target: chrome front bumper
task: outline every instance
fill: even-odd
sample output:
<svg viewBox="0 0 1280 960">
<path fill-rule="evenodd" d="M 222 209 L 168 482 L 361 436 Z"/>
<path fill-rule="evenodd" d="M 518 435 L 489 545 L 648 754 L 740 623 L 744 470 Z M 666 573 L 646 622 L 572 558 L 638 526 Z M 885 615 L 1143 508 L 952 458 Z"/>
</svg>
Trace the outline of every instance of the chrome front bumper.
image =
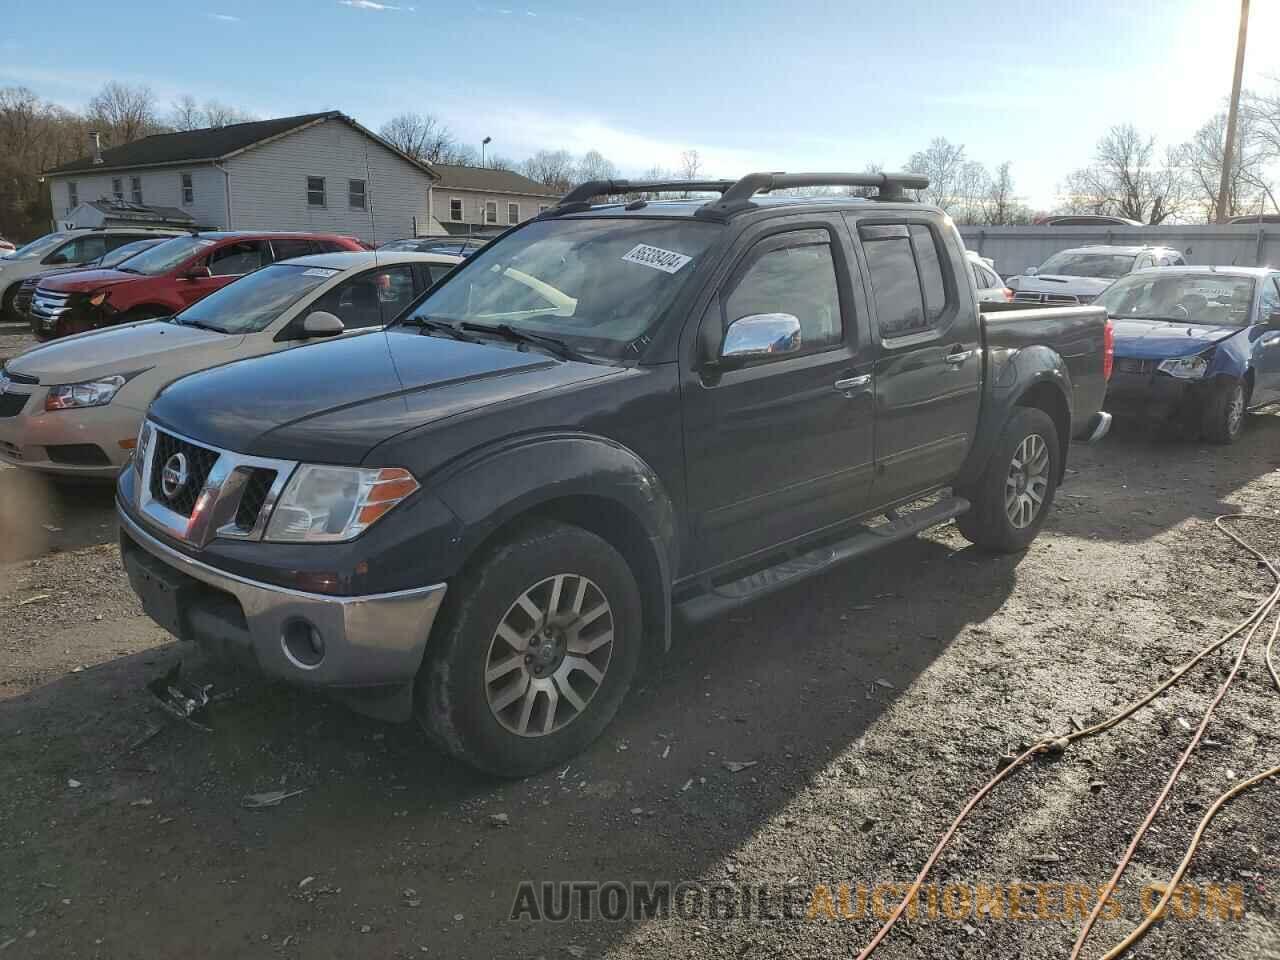
<svg viewBox="0 0 1280 960">
<path fill-rule="evenodd" d="M 148 614 L 162 626 L 220 655 L 258 668 L 263 674 L 308 687 L 353 688 L 408 687 L 421 665 L 431 629 L 446 592 L 446 584 L 376 595 L 343 597 L 309 593 L 251 580 L 209 566 L 154 538 L 118 505 L 123 562 Z M 323 642 L 323 655 L 310 664 L 295 654 L 299 623 L 311 626 Z M 155 581 L 172 586 L 172 597 L 156 596 L 165 592 Z M 156 615 L 169 602 L 175 616 Z M 387 710 L 366 710 L 384 716 Z"/>
</svg>

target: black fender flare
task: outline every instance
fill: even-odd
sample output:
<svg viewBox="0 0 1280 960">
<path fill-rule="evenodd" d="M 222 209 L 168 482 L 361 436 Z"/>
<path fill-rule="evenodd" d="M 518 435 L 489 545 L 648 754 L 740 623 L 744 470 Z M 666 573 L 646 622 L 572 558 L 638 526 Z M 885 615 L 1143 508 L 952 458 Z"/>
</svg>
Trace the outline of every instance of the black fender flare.
<svg viewBox="0 0 1280 960">
<path fill-rule="evenodd" d="M 676 509 L 658 474 L 636 452 L 609 438 L 582 432 L 563 431 L 513 437 L 475 451 L 445 468 L 427 481 L 435 495 L 461 520 L 462 531 L 456 554 L 463 564 L 493 536 L 522 517 L 548 515 L 599 532 L 624 554 L 636 574 L 641 590 L 648 636 L 668 650 L 671 639 L 671 586 L 679 563 Z"/>
<path fill-rule="evenodd" d="M 1040 402 L 1027 404 L 1029 397 L 1053 397 L 1059 413 L 1050 412 L 1058 427 L 1061 450 L 1060 469 L 1065 472 L 1067 448 L 1071 439 L 1073 416 L 1073 387 L 1067 367 L 1061 356 L 1049 346 L 1034 345 L 1014 350 L 991 350 L 988 371 L 991 385 L 984 397 L 976 440 L 954 485 L 961 488 L 976 482 L 984 471 L 1005 425 L 1016 408 L 1023 405 L 1042 406 Z"/>
</svg>

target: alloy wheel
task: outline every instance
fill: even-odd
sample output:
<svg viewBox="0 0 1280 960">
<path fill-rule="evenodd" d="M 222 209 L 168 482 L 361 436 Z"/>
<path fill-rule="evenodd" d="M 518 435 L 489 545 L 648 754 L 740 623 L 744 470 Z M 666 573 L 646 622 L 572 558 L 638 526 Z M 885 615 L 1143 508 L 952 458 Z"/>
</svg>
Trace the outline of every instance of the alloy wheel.
<svg viewBox="0 0 1280 960">
<path fill-rule="evenodd" d="M 1005 496 L 1006 513 L 1011 524 L 1018 529 L 1025 529 L 1033 522 L 1041 510 L 1048 487 L 1051 458 L 1047 444 L 1039 434 L 1030 434 L 1019 444 L 1011 461 L 1006 481 Z"/>
<path fill-rule="evenodd" d="M 582 715 L 602 684 L 611 659 L 614 640 L 614 614 L 608 599 L 598 585 L 580 574 L 562 573 L 544 579 L 526 589 L 508 608 L 493 635 L 486 658 L 484 683 L 488 705 L 495 719 L 507 730 L 522 737 L 541 737 L 555 732 Z"/>
</svg>

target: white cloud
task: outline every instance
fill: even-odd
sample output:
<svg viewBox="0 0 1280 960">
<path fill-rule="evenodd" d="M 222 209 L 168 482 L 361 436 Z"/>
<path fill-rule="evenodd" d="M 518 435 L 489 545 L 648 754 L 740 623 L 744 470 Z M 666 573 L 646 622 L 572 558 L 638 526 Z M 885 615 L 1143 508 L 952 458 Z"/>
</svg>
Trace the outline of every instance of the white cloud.
<svg viewBox="0 0 1280 960">
<path fill-rule="evenodd" d="M 209 19 L 224 22 L 241 22 L 241 18 L 233 15 L 218 13 L 210 13 L 206 15 Z"/>
<path fill-rule="evenodd" d="M 338 0 L 339 4 L 357 9 L 382 12 L 385 11 L 396 11 L 415 12 L 416 7 L 403 7 L 396 5 L 378 2 L 375 0 Z"/>
</svg>

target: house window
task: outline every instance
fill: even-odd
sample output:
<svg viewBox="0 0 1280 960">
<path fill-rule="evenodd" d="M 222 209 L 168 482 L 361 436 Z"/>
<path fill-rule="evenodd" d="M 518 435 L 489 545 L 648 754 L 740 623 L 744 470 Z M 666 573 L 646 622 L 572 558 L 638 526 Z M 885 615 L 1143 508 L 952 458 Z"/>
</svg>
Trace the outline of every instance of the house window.
<svg viewBox="0 0 1280 960">
<path fill-rule="evenodd" d="M 181 173 L 181 180 L 182 204 L 189 205 L 194 203 L 194 192 L 193 175 L 190 173 Z"/>
<path fill-rule="evenodd" d="M 461 198 L 450 198 L 450 220 L 456 222 L 460 222 L 464 220 L 463 207 L 463 202 Z"/>
<path fill-rule="evenodd" d="M 485 224 L 498 224 L 498 206 L 496 201 L 485 201 Z"/>
<path fill-rule="evenodd" d="M 68 205 L 67 212 L 70 213 L 79 204 L 78 193 L 78 184 L 74 181 L 68 181 Z"/>
<path fill-rule="evenodd" d="M 507 205 L 507 212 L 508 224 L 516 224 L 520 222 L 519 204 L 515 202 L 509 202 Z"/>
<path fill-rule="evenodd" d="M 308 176 L 306 181 L 307 185 L 307 205 L 313 207 L 326 207 L 326 201 L 325 178 L 321 177 L 312 177 Z"/>
<path fill-rule="evenodd" d="M 123 181 L 121 177 L 112 178 L 112 195 L 114 200 L 118 202 L 124 201 Z"/>
<path fill-rule="evenodd" d="M 142 181 L 140 177 L 130 177 L 131 193 L 131 199 L 134 204 L 143 205 Z"/>
<path fill-rule="evenodd" d="M 351 179 L 349 182 L 349 207 L 353 209 L 366 209 L 367 204 L 366 187 L 366 181 L 361 179 Z"/>
</svg>

